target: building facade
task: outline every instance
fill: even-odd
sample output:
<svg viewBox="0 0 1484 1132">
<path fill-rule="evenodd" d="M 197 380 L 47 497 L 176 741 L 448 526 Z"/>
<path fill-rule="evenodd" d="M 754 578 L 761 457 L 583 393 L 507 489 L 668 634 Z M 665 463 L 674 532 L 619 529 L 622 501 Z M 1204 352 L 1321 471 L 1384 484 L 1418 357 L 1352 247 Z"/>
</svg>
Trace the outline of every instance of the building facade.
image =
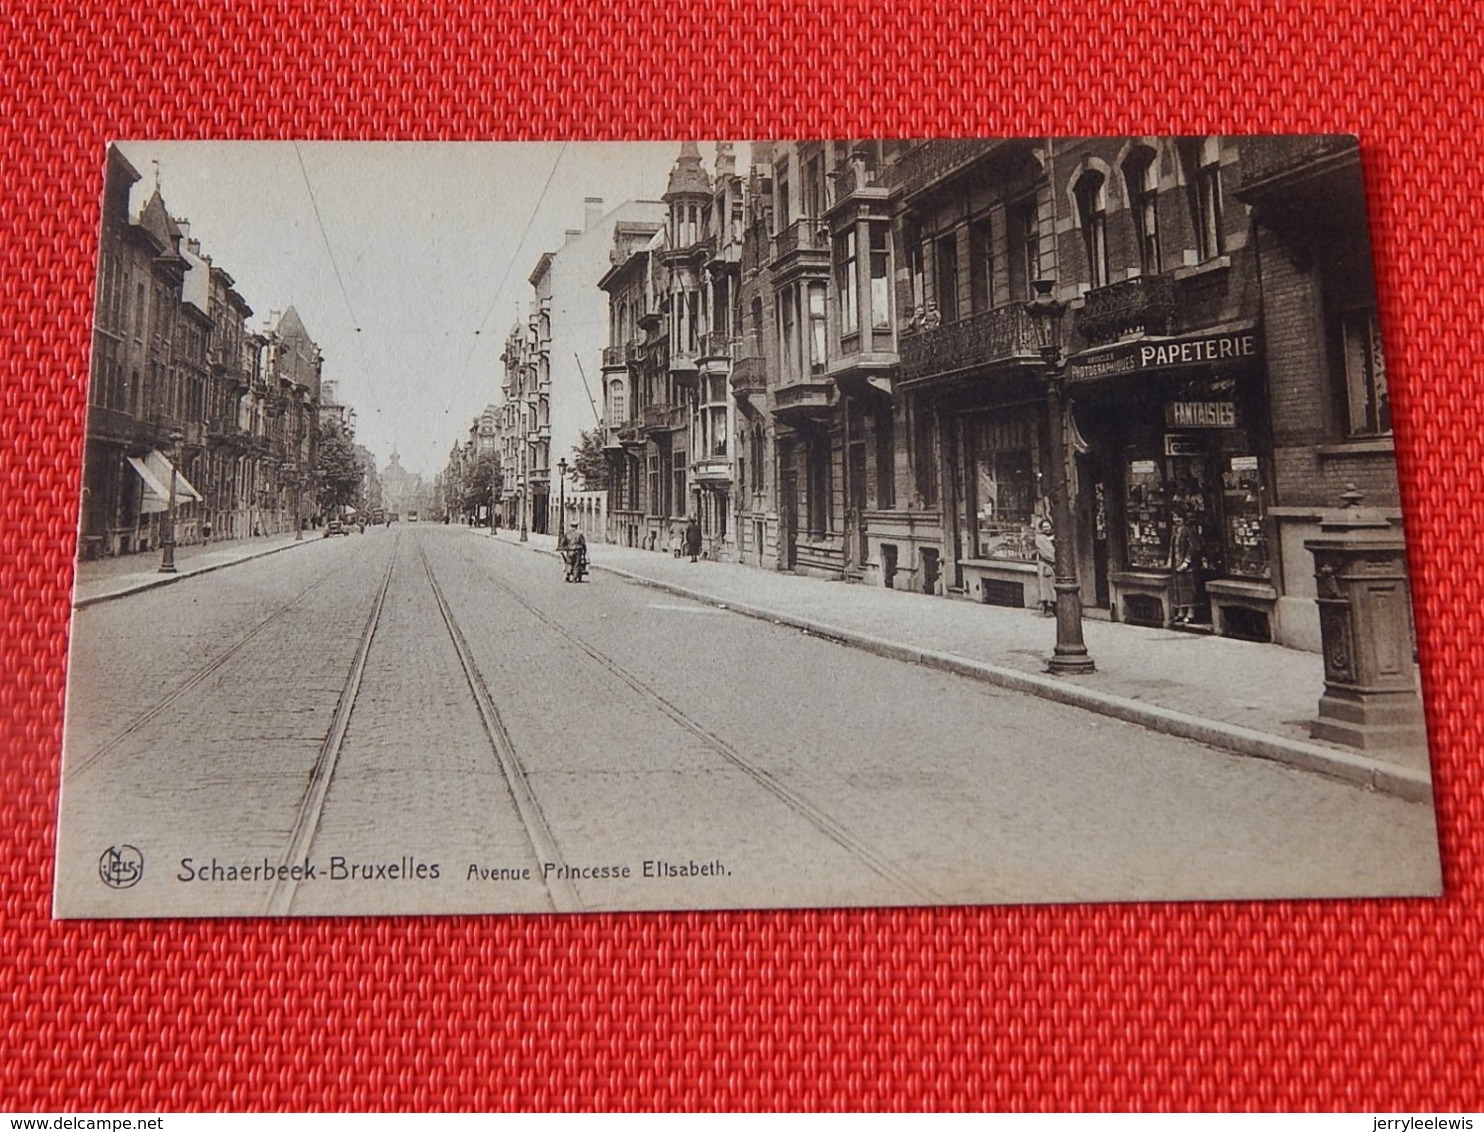
<svg viewBox="0 0 1484 1132">
<path fill-rule="evenodd" d="M 611 462 L 609 538 L 628 545 L 667 549 L 683 516 L 702 518 L 709 556 L 1000 605 L 1032 608 L 1044 599 L 1045 538 L 1070 540 L 1088 614 L 1137 624 L 1174 625 L 1176 573 L 1195 593 L 1179 627 L 1316 649 L 1319 641 L 1311 562 L 1303 545 L 1350 482 L 1399 521 L 1398 493 L 1357 152 L 1353 139 L 1122 138 L 755 143 L 745 178 L 724 144 L 711 177 L 693 143 L 683 145 L 667 187 L 662 231 L 616 233 L 601 286 L 609 302 L 608 342 L 602 351 L 606 449 Z M 1042 291 L 1065 307 L 1060 364 L 1065 452 L 1052 452 L 1047 363 L 1028 303 Z M 1064 462 L 1072 529 L 1055 531 L 1055 460 Z M 1190 552 L 1174 561 L 1176 523 Z"/>
<path fill-rule="evenodd" d="M 166 515 L 174 503 L 176 543 L 292 531 L 295 514 L 311 504 L 322 357 L 293 308 L 255 334 L 247 329 L 252 310 L 227 272 L 211 262 L 185 221 L 170 216 L 157 184 L 136 214 L 130 201 L 142 177 L 114 146 L 107 155 L 78 551 L 86 559 L 157 549 L 167 532 Z"/>
</svg>

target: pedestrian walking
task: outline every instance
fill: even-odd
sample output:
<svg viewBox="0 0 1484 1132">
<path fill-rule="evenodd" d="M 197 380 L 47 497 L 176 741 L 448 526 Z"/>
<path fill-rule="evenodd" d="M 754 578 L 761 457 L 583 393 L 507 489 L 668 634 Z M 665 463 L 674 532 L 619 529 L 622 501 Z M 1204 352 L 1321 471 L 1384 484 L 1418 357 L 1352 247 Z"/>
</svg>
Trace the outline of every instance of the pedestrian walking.
<svg viewBox="0 0 1484 1132">
<path fill-rule="evenodd" d="M 212 532 L 212 525 L 209 519 L 203 521 L 202 528 L 203 544 L 209 544 Z"/>
<path fill-rule="evenodd" d="M 684 530 L 684 539 L 685 551 L 689 556 L 692 563 L 696 562 L 701 551 L 702 543 L 702 534 L 700 525 L 696 517 L 692 516 L 688 520 Z"/>
</svg>

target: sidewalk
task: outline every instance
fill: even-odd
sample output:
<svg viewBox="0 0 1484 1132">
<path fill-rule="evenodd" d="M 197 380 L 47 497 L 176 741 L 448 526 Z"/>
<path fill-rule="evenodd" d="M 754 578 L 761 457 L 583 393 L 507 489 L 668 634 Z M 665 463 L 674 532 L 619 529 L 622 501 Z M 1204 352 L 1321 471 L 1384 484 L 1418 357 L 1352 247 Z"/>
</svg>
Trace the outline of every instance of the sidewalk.
<svg viewBox="0 0 1484 1132">
<path fill-rule="evenodd" d="M 1415 800 L 1428 800 L 1431 790 L 1426 751 L 1405 751 L 1377 758 L 1308 738 L 1308 728 L 1324 688 L 1321 656 L 1273 645 L 1086 619 L 1085 641 L 1099 671 L 1088 677 L 1053 677 L 1043 670 L 1055 638 L 1055 622 L 1028 610 L 1006 609 L 876 587 L 781 573 L 740 565 L 674 558 L 658 553 L 593 542 L 588 551 L 594 569 L 901 660 L 927 665 L 1243 754 L 1272 759 Z M 531 534 L 529 548 L 554 554 L 554 537 Z M 514 534 L 502 530 L 501 540 L 516 541 Z"/>
<path fill-rule="evenodd" d="M 175 552 L 176 574 L 163 574 L 158 571 L 162 553 L 158 550 L 77 563 L 72 606 L 77 609 L 171 583 L 288 549 L 297 544 L 292 532 L 284 534 L 177 547 Z M 319 531 L 305 531 L 304 542 L 321 537 Z"/>
</svg>

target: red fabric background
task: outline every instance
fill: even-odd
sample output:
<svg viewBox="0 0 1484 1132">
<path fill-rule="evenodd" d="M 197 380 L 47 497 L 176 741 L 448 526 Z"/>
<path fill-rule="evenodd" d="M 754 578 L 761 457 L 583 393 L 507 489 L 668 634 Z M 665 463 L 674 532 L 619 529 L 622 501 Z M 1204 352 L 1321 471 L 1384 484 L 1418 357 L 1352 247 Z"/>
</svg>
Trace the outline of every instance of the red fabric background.
<svg viewBox="0 0 1484 1132">
<path fill-rule="evenodd" d="M 357 1108 L 1484 1108 L 1480 658 L 1481 380 L 1480 31 L 1468 0 L 1453 4 L 1065 3 L 1060 5 L 767 3 L 479 4 L 464 12 L 421 4 L 60 4 L 47 13 L 0 0 L 0 130 L 4 130 L 3 397 L 0 727 L 0 1109 Z M 110 137 L 412 139 L 1245 132 L 1358 132 L 1364 144 L 1430 712 L 1447 898 L 1426 901 L 293 922 L 52 923 L 48 907 L 101 162 Z"/>
</svg>

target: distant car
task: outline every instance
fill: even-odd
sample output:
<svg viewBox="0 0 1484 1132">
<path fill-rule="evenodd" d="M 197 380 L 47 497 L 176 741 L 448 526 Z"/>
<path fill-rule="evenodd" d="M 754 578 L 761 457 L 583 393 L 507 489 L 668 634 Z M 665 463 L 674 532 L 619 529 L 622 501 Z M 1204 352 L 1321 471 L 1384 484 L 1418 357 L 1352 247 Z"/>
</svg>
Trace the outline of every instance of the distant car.
<svg viewBox="0 0 1484 1132">
<path fill-rule="evenodd" d="M 333 519 L 328 521 L 322 536 L 326 538 L 337 535 L 344 535 L 348 536 L 350 532 L 348 527 L 338 519 Z"/>
<path fill-rule="evenodd" d="M 418 512 L 414 510 L 408 512 L 407 519 L 408 523 L 414 522 L 418 522 L 419 520 Z"/>
</svg>

